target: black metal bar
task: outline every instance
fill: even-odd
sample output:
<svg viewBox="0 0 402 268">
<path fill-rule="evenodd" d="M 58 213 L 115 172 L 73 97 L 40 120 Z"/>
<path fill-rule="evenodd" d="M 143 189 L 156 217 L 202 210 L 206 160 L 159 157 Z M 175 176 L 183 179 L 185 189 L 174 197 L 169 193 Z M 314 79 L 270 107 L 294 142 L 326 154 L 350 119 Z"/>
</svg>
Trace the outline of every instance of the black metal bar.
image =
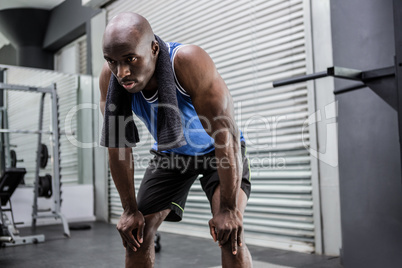
<svg viewBox="0 0 402 268">
<path fill-rule="evenodd" d="M 326 72 L 325 71 L 306 75 L 279 80 L 273 82 L 273 87 L 277 87 L 306 81 L 325 77 L 330 76 L 337 78 L 360 81 L 365 82 L 387 77 L 395 76 L 395 69 L 393 66 L 389 67 L 376 69 L 367 71 L 362 71 L 354 69 L 333 66 L 328 68 Z M 337 90 L 336 92 L 342 93 L 344 90 Z M 355 86 L 350 87 L 354 88 Z"/>
<path fill-rule="evenodd" d="M 5 135 L 2 133 L 0 133 L 0 177 L 4 171 L 5 171 L 6 166 L 5 159 L 5 150 L 4 141 Z M 4 90 L 0 88 L 0 108 L 4 108 Z M 3 109 L 1 109 L 0 112 L 0 128 L 2 128 L 4 127 L 3 123 L 4 119 L 4 114 L 5 114 Z M 0 83 L 2 83 L 4 78 L 4 72 L 2 68 L 0 70 Z"/>
<path fill-rule="evenodd" d="M 395 58 L 395 65 L 396 87 L 396 94 L 398 102 L 398 119 L 399 135 L 400 151 L 401 161 L 402 159 L 402 35 L 401 31 L 402 27 L 402 1 L 398 0 L 393 0 L 394 24 L 395 46 L 396 57 Z M 402 171 L 402 164 L 401 166 L 401 173 Z"/>
<path fill-rule="evenodd" d="M 331 76 L 338 78 L 361 81 L 362 79 L 362 71 L 348 68 L 339 67 L 333 66 L 335 67 L 329 67 L 327 70 L 328 75 Z"/>
<path fill-rule="evenodd" d="M 311 74 L 310 74 L 287 79 L 275 81 L 273 83 L 273 87 L 276 87 L 288 85 L 292 84 L 306 81 L 315 79 L 322 78 L 328 76 L 327 72 L 325 71 L 317 73 Z"/>
<path fill-rule="evenodd" d="M 273 83 L 273 87 L 276 87 L 283 86 L 306 81 L 325 77 L 329 76 L 333 76 L 333 77 L 346 79 L 353 80 L 362 81 L 362 71 L 353 69 L 333 66 L 328 68 L 327 67 L 327 71 L 320 72 L 291 78 L 275 81 Z"/>
<path fill-rule="evenodd" d="M 382 78 L 387 77 L 395 76 L 395 66 L 391 66 L 391 67 L 382 68 L 368 71 L 364 71 L 362 74 L 362 81 L 366 82 L 369 81 Z"/>
<path fill-rule="evenodd" d="M 334 94 L 336 95 L 352 91 L 367 87 L 367 85 L 363 84 L 359 84 L 355 85 L 341 89 L 334 90 Z"/>
</svg>

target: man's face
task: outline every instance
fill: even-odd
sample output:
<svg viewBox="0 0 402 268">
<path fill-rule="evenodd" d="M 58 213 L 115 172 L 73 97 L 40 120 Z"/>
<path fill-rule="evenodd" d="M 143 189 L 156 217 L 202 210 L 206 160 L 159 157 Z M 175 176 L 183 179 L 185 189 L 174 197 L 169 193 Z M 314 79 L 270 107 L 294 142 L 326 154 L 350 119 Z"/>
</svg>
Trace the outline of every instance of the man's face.
<svg viewBox="0 0 402 268">
<path fill-rule="evenodd" d="M 133 93 L 139 92 L 145 88 L 154 74 L 158 49 L 155 50 L 155 45 L 152 41 L 150 42 L 144 41 L 136 31 L 130 31 L 126 33 L 115 33 L 105 34 L 103 44 L 103 49 L 104 57 L 108 63 L 110 69 L 120 83 L 128 92 Z"/>
</svg>

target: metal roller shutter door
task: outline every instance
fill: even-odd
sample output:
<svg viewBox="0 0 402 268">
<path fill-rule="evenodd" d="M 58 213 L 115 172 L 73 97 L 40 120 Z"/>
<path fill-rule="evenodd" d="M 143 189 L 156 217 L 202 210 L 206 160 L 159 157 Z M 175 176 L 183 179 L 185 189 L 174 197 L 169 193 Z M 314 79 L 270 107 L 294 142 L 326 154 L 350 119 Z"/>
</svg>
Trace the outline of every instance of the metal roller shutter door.
<svg viewBox="0 0 402 268">
<path fill-rule="evenodd" d="M 77 53 L 77 59 L 78 57 L 77 64 L 78 62 L 77 72 L 80 74 L 87 74 L 87 39 L 85 34 L 80 40 L 77 45 L 78 46 Z"/>
<path fill-rule="evenodd" d="M 77 104 L 77 99 L 78 77 L 74 75 L 59 73 L 45 70 L 19 67 L 7 66 L 6 79 L 7 83 L 38 87 L 47 87 L 56 83 L 59 100 L 59 111 L 60 129 L 64 132 L 64 120 L 69 110 Z M 38 128 L 40 94 L 23 92 L 7 91 L 8 103 L 9 129 L 20 129 L 37 130 Z M 36 157 L 37 135 L 33 134 L 13 134 L 10 134 L 10 143 L 18 146 L 15 150 L 19 159 L 24 159 L 24 163 L 19 163 L 18 166 L 23 166 L 28 170 L 25 179 L 26 184 L 33 185 L 36 162 Z M 65 135 L 61 135 L 60 141 L 61 159 L 61 180 L 63 184 L 74 184 L 78 183 L 78 161 L 77 148 L 69 142 Z M 43 130 L 48 131 L 50 126 L 50 95 L 45 98 Z M 46 134 L 42 136 L 42 142 L 48 146 L 50 153 L 50 136 Z M 45 170 L 41 170 L 41 174 L 47 173 L 52 174 L 50 159 Z M 72 121 L 72 131 L 76 132 L 77 128 L 76 116 Z"/>
<path fill-rule="evenodd" d="M 271 82 L 277 79 L 304 74 L 306 70 L 305 34 L 303 0 L 237 1 L 137 1 L 119 0 L 107 6 L 108 20 L 118 13 L 125 11 L 134 11 L 146 17 L 150 22 L 155 33 L 165 40 L 198 45 L 205 49 L 211 56 L 229 88 L 235 102 L 237 123 L 244 133 L 248 144 L 248 154 L 251 164 L 252 193 L 245 213 L 244 222 L 248 243 L 308 252 L 314 252 L 314 227 L 310 156 L 305 147 L 309 141 L 309 133 L 305 131 L 302 136 L 303 125 L 308 116 L 307 97 L 307 88 L 305 84 L 272 89 Z M 183 222 L 179 223 L 163 223 L 162 229 L 173 232 L 187 233 L 198 236 L 209 236 L 208 221 L 211 217 L 209 205 L 198 181 L 193 186 L 186 205 Z M 121 213 L 120 199 L 112 181 L 110 181 L 110 213 L 112 222 L 116 222 Z M 149 138 L 145 145 L 134 149 L 135 155 L 142 158 L 149 158 L 150 143 Z M 145 168 L 135 167 L 135 184 L 138 189 Z M 147 132 L 140 123 L 142 132 Z"/>
</svg>

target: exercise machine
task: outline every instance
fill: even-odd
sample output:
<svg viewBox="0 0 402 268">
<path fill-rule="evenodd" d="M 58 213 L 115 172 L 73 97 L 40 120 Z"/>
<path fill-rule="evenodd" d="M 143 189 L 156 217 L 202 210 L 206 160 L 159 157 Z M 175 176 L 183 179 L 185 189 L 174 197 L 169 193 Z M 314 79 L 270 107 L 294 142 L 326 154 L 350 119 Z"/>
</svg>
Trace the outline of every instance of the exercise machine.
<svg viewBox="0 0 402 268">
<path fill-rule="evenodd" d="M 1 173 L 7 171 L 5 158 L 6 152 L 8 155 L 8 159 L 10 159 L 10 147 L 8 135 L 3 135 L 8 133 L 30 134 L 34 134 L 38 136 L 37 143 L 35 177 L 34 188 L 34 194 L 32 216 L 32 227 L 34 230 L 38 219 L 49 218 L 60 219 L 63 225 L 64 235 L 70 238 L 70 233 L 68 223 L 61 211 L 61 187 L 60 160 L 60 135 L 61 135 L 59 123 L 59 101 L 55 84 L 48 87 L 33 87 L 7 84 L 0 81 L 0 93 L 1 97 L 0 104 L 0 139 L 1 143 L 0 150 L 1 156 L 0 167 Z M 6 107 L 3 107 L 3 90 L 21 91 L 41 94 L 39 114 L 38 130 L 20 130 L 8 129 L 7 116 L 7 112 Z M 42 134 L 47 134 L 51 135 L 51 152 L 52 176 L 48 175 L 44 176 L 39 176 L 40 169 L 47 160 L 48 151 L 42 144 Z M 51 98 L 51 131 L 43 131 L 44 102 L 46 94 L 49 94 Z M 43 197 L 52 198 L 53 203 L 52 208 L 44 210 L 38 208 L 38 197 Z M 0 77 L 5 74 L 6 69 L 0 69 Z"/>
<path fill-rule="evenodd" d="M 13 246 L 27 244 L 37 243 L 45 241 L 45 237 L 43 234 L 27 236 L 20 236 L 14 218 L 11 201 L 11 197 L 17 187 L 21 182 L 25 176 L 26 172 L 25 168 L 16 168 L 15 167 L 11 168 L 5 169 L 0 178 L 0 198 L 1 202 L 0 209 L 0 246 Z M 11 212 L 11 221 L 7 216 L 6 212 Z M 8 203 L 10 208 L 4 208 Z"/>
</svg>

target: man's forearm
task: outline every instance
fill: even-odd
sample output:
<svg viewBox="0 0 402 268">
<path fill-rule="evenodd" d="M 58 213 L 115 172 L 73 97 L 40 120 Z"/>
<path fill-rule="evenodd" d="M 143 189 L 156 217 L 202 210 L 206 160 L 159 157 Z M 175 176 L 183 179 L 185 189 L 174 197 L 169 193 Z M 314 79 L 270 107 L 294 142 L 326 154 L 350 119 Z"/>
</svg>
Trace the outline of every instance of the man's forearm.
<svg viewBox="0 0 402 268">
<path fill-rule="evenodd" d="M 133 163 L 132 152 L 131 148 L 109 148 L 109 162 L 112 176 L 116 187 L 119 193 L 122 205 L 125 211 L 134 211 L 138 210 L 137 204 L 135 196 L 134 177 L 134 168 Z"/>
<path fill-rule="evenodd" d="M 242 170 L 241 159 L 239 136 L 235 135 L 229 137 L 228 146 L 219 146 L 219 144 L 224 144 L 216 140 L 216 145 L 215 154 L 217 159 L 218 167 L 218 173 L 220 180 L 220 210 L 235 210 L 237 207 L 237 200 L 240 187 Z"/>
</svg>

